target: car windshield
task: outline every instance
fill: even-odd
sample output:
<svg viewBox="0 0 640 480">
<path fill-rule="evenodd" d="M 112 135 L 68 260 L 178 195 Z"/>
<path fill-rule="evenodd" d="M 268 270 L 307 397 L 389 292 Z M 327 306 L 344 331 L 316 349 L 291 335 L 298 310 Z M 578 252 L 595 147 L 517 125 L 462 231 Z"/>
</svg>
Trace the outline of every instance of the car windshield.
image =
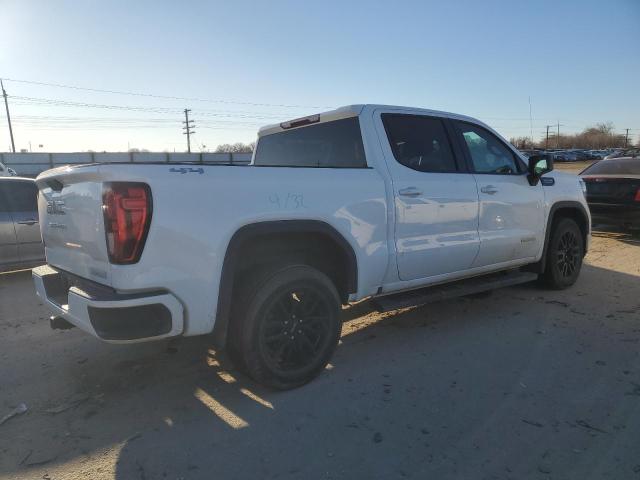
<svg viewBox="0 0 640 480">
<path fill-rule="evenodd" d="M 640 175 L 640 159 L 621 159 L 617 160 L 608 160 L 600 161 L 592 165 L 583 171 L 582 174 L 589 175 L 596 175 L 600 174 L 605 175 Z"/>
</svg>

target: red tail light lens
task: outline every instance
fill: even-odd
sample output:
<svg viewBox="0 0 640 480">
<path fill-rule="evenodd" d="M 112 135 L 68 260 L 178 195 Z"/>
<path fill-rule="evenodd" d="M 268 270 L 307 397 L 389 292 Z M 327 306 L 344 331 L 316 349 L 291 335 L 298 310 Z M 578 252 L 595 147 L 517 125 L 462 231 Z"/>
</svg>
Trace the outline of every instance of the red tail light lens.
<svg viewBox="0 0 640 480">
<path fill-rule="evenodd" d="M 634 198 L 635 203 L 636 202 L 640 202 L 640 187 L 639 187 Z"/>
<path fill-rule="evenodd" d="M 110 262 L 116 264 L 127 264 L 136 263 L 139 259 L 143 250 L 151 219 L 152 209 L 152 198 L 149 186 L 143 183 L 123 182 L 113 182 L 104 184 L 103 195 L 103 211 L 107 246 Z"/>
</svg>

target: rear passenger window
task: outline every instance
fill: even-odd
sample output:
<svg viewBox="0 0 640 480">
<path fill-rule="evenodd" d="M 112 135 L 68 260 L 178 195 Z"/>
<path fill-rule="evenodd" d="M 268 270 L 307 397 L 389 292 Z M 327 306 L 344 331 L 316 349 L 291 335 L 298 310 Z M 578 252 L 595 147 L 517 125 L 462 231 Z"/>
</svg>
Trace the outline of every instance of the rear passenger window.
<svg viewBox="0 0 640 480">
<path fill-rule="evenodd" d="M 354 168 L 363 168 L 367 166 L 364 151 L 358 117 L 353 117 L 284 131 L 260 137 L 256 149 L 254 165 L 261 166 L 309 167 Z"/>
<path fill-rule="evenodd" d="M 454 172 L 457 170 L 455 161 L 444 125 L 441 119 L 416 115 L 394 114 L 383 114 L 382 119 L 394 157 L 400 163 L 407 167 L 418 171 L 438 173 Z"/>
<path fill-rule="evenodd" d="M 17 212 L 33 212 L 37 211 L 37 199 L 38 189 L 35 182 L 25 181 L 8 181 L 3 183 L 2 190 L 3 188 L 4 197 L 8 200 L 8 204 L 10 211 Z"/>
<path fill-rule="evenodd" d="M 494 174 L 519 174 L 518 163 L 513 152 L 502 142 L 494 135 L 482 128 L 474 125 L 462 122 L 457 122 L 458 127 L 463 138 L 464 142 L 468 149 L 475 173 Z"/>
</svg>

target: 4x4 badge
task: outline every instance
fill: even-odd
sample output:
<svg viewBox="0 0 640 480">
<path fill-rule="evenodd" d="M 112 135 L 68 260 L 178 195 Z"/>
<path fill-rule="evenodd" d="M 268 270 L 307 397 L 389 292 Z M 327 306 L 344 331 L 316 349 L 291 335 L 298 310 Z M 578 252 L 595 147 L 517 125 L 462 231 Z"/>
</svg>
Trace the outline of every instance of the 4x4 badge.
<svg viewBox="0 0 640 480">
<path fill-rule="evenodd" d="M 203 168 L 181 167 L 179 168 L 171 168 L 169 171 L 172 173 L 181 173 L 179 174 L 193 173 L 204 174 L 204 170 Z"/>
</svg>

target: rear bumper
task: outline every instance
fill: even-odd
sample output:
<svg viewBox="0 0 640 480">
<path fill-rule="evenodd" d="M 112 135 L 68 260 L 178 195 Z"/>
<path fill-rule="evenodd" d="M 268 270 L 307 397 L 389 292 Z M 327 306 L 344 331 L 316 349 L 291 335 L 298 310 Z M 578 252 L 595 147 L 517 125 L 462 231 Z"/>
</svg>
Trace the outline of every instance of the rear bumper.
<svg viewBox="0 0 640 480">
<path fill-rule="evenodd" d="M 636 227 L 640 227 L 640 205 L 616 204 L 589 203 L 589 206 L 593 224 L 616 225 L 627 225 Z"/>
<path fill-rule="evenodd" d="M 130 343 L 147 341 L 180 335 L 183 331 L 184 317 L 182 305 L 174 295 L 163 291 L 128 294 L 119 293 L 110 288 L 75 276 L 56 269 L 48 265 L 44 265 L 31 270 L 37 294 L 41 297 L 56 316 L 60 316 L 79 328 L 109 343 Z"/>
</svg>

